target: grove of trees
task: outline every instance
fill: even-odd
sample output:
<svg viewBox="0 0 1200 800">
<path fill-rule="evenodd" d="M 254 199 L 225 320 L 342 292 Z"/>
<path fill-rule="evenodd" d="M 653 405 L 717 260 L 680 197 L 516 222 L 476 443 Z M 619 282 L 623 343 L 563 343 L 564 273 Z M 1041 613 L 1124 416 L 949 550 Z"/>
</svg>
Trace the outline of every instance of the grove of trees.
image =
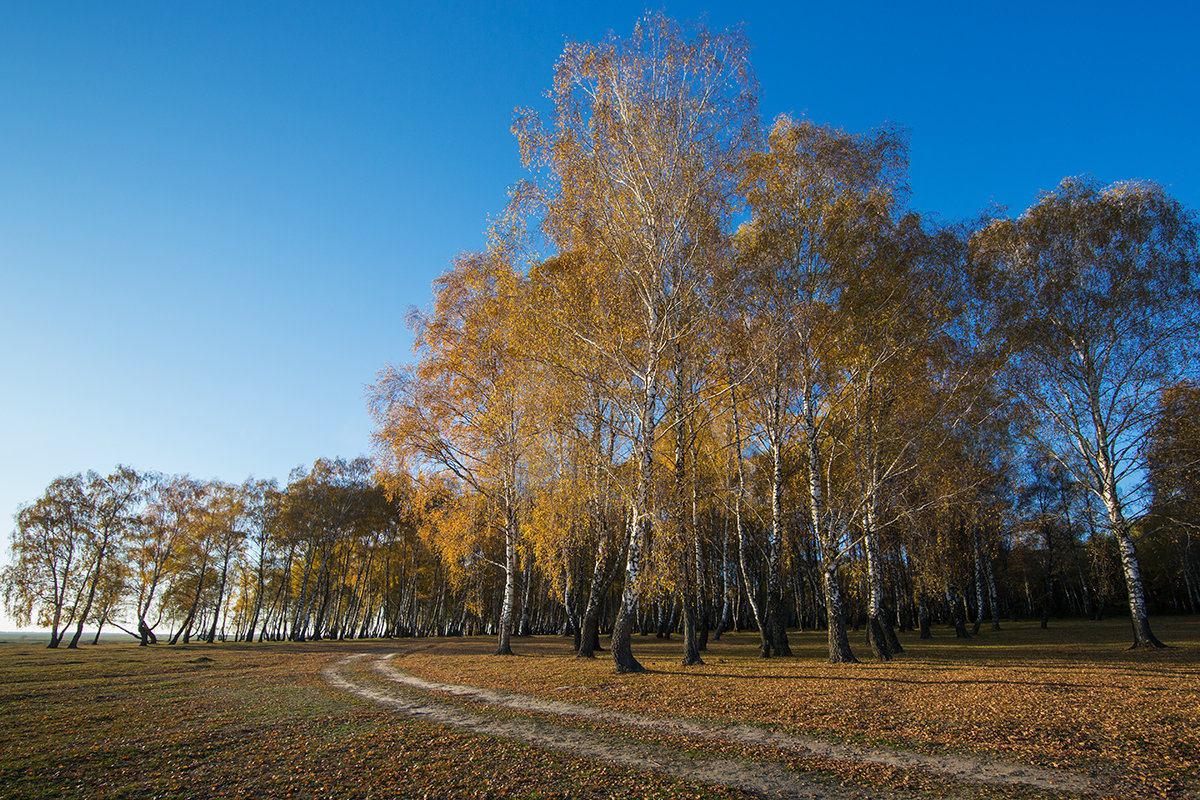
<svg viewBox="0 0 1200 800">
<path fill-rule="evenodd" d="M 1019 216 L 946 223 L 909 207 L 906 137 L 893 126 L 856 134 L 785 116 L 763 126 L 746 42 L 738 32 L 718 33 L 649 16 L 630 37 L 567 45 L 557 65 L 547 113 L 519 111 L 514 128 L 530 178 L 517 187 L 484 252 L 462 254 L 435 284 L 432 306 L 408 315 L 417 345 L 412 363 L 385 367 L 371 391 L 377 459 L 321 460 L 283 485 L 253 480 L 238 486 L 120 470 L 60 478 L 19 512 L 3 591 L 15 617 L 52 627 L 52 646 L 87 626 L 120 625 L 144 642 L 490 633 L 509 654 L 514 637 L 536 632 L 568 635 L 581 658 L 596 655 L 604 632 L 617 670 L 638 672 L 634 634 L 680 635 L 683 664 L 700 664 L 708 642 L 729 630 L 756 629 L 763 657 L 790 655 L 788 629 L 826 630 L 830 662 L 855 661 L 856 638 L 884 661 L 902 650 L 896 629 L 930 635 L 936 621 L 965 637 L 1010 618 L 1129 613 L 1135 647 L 1157 647 L 1151 613 L 1200 611 L 1200 391 L 1195 380 L 1200 292 L 1196 218 L 1155 184 L 1068 178 Z"/>
<path fill-rule="evenodd" d="M 488 530 L 503 531 L 504 612 L 497 619 L 502 652 L 508 652 L 514 594 L 528 568 L 512 551 L 525 547 L 542 579 L 551 582 L 585 655 L 595 651 L 594 635 L 583 620 L 596 595 L 611 594 L 612 655 L 618 671 L 637 671 L 630 635 L 637 627 L 682 628 L 685 665 L 699 661 L 707 632 L 727 625 L 732 605 L 749 611 L 766 656 L 789 653 L 786 628 L 799 623 L 827 629 L 831 662 L 855 660 L 846 626 L 863 627 L 874 655 L 885 660 L 900 649 L 894 629 L 946 615 L 965 636 L 968 622 L 1019 606 L 1016 567 L 1030 614 L 1067 606 L 1095 615 L 1103 603 L 1128 605 L 1136 645 L 1154 647 L 1138 540 L 1182 521 L 1140 517 L 1153 504 L 1149 457 L 1158 421 L 1193 369 L 1197 342 L 1197 243 L 1194 217 L 1154 184 L 1069 178 L 1018 218 L 945 224 L 908 207 L 906 142 L 894 126 L 856 135 L 783 115 L 763 135 L 747 44 L 738 32 L 716 33 L 653 15 L 627 37 L 567 45 L 557 65 L 547 113 L 519 111 L 514 128 L 531 177 L 518 187 L 485 252 L 465 255 L 436 284 L 432 309 L 413 312 L 417 363 L 383 371 L 373 394 L 377 444 L 390 472 L 424 495 L 451 495 L 473 525 L 431 523 L 430 536 L 487 541 Z M 1180 541 L 1189 604 L 1195 572 L 1190 533 Z"/>
</svg>

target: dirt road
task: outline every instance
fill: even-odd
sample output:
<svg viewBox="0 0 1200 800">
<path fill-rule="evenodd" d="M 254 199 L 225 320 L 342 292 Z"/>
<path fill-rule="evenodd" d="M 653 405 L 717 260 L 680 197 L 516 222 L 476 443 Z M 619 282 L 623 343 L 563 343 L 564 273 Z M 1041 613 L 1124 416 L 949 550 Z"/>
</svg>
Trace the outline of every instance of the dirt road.
<svg viewBox="0 0 1200 800">
<path fill-rule="evenodd" d="M 363 653 L 342 658 L 323 669 L 323 677 L 330 685 L 405 714 L 483 734 L 521 741 L 535 746 L 654 771 L 682 779 L 737 788 L 769 797 L 846 799 L 881 796 L 871 789 L 846 787 L 814 773 L 797 772 L 769 761 L 704 753 L 686 745 L 689 741 L 752 747 L 809 757 L 873 764 L 941 774 L 965 785 L 978 784 L 1031 788 L 1071 794 L 1087 794 L 1100 788 L 1087 776 L 963 755 L 932 755 L 909 751 L 832 742 L 741 724 L 716 725 L 681 719 L 658 718 L 539 698 L 529 695 L 425 680 L 395 665 L 396 652 L 381 656 Z"/>
</svg>

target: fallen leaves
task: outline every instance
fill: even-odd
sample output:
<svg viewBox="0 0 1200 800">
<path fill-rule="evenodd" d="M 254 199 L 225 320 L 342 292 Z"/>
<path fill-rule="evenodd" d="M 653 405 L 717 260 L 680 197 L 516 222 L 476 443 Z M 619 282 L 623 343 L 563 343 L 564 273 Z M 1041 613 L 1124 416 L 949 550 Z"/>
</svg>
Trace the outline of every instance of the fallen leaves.
<svg viewBox="0 0 1200 800">
<path fill-rule="evenodd" d="M 824 633 L 789 634 L 798 658 L 758 659 L 753 636 L 727 637 L 710 645 L 706 666 L 682 669 L 677 666 L 679 644 L 635 638 L 635 651 L 649 673 L 614 680 L 611 662 L 571 660 L 563 643 L 547 640 L 514 644 L 525 655 L 501 664 L 471 654 L 466 642 L 412 655 L 397 663 L 426 678 L 518 691 L 642 714 L 757 724 L 844 741 L 901 746 L 928 753 L 969 752 L 1042 766 L 1108 776 L 1115 794 L 1123 796 L 1182 796 L 1200 789 L 1200 672 L 1200 619 L 1182 618 L 1156 620 L 1176 647 L 1159 653 L 1129 652 L 1111 643 L 1125 636 L 1128 621 L 1063 622 L 1047 633 L 1031 625 L 1007 625 L 1005 631 L 985 634 L 971 641 L 903 639 L 908 652 L 892 663 L 832 667 L 824 663 Z"/>
<path fill-rule="evenodd" d="M 319 682 L 319 668 L 334 655 L 372 647 L 384 652 L 395 643 L 203 645 L 203 651 L 217 653 L 209 670 L 195 671 L 196 648 L 151 647 L 137 669 L 117 670 L 117 663 L 137 646 L 105 645 L 80 651 L 85 657 L 74 664 L 57 663 L 54 650 L 0 647 L 0 797 L 191 797 L 205 796 L 271 798 L 497 798 L 738 798 L 741 793 L 693 786 L 653 774 L 580 759 L 406 719 L 353 700 Z"/>
<path fill-rule="evenodd" d="M 789 633 L 795 658 L 761 660 L 750 635 L 728 635 L 710 644 L 705 667 L 679 668 L 680 642 L 635 638 L 635 651 L 651 673 L 618 677 L 609 659 L 574 660 L 567 640 L 551 637 L 514 639 L 515 657 L 493 658 L 491 638 L 442 640 L 435 649 L 414 649 L 425 642 L 281 643 L 138 647 L 110 644 L 84 648 L 59 662 L 61 652 L 6 644 L 0 648 L 0 793 L 6 797 L 359 797 L 740 797 L 739 793 L 533 748 L 400 717 L 325 686 L 317 676 L 324 663 L 352 652 L 401 653 L 396 665 L 430 679 L 497 688 L 647 715 L 687 717 L 719 724 L 735 721 L 863 744 L 892 744 L 930 753 L 971 752 L 1007 760 L 1111 776 L 1111 796 L 1184 798 L 1200 792 L 1200 620 L 1193 618 L 1156 619 L 1156 631 L 1177 647 L 1160 653 L 1128 652 L 1111 642 L 1123 638 L 1129 623 L 1063 623 L 1048 633 L 1016 624 L 964 643 L 945 637 L 926 642 L 905 638 L 906 653 L 891 663 L 833 667 L 823 663 L 824 634 Z M 792 768 L 823 773 L 837 783 L 932 795 L 947 788 L 921 772 L 784 756 Z M 731 755 L 780 762 L 780 754 L 750 747 L 703 747 Z M 699 747 L 694 741 L 659 737 L 664 744 L 685 749 Z M 213 659 L 202 671 L 192 662 L 202 656 Z"/>
</svg>

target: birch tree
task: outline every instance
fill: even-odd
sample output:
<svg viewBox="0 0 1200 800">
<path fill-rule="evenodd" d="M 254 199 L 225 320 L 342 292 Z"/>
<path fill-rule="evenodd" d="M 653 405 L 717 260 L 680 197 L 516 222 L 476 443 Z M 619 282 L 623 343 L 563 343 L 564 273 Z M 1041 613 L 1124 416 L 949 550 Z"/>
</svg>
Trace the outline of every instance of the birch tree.
<svg viewBox="0 0 1200 800">
<path fill-rule="evenodd" d="M 906 153 L 898 132 L 888 127 L 859 137 L 808 122 L 797 122 L 785 116 L 778 119 L 770 133 L 767 150 L 746 159 L 742 182 L 754 218 L 739 232 L 742 250 L 755 271 L 754 290 L 745 292 L 745 316 L 771 319 L 768 350 L 761 357 L 769 378 L 765 421 L 775 464 L 782 464 L 783 437 L 797 429 L 802 446 L 799 462 L 806 468 L 809 523 L 818 542 L 822 560 L 831 663 L 855 661 L 847 640 L 838 575 L 858 515 L 841 513 L 829 501 L 831 476 L 829 427 L 830 411 L 842 401 L 834 364 L 843 323 L 839 303 L 857 268 L 861 241 L 902 190 Z M 775 468 L 773 506 L 778 505 L 783 479 L 780 468 Z"/>
<path fill-rule="evenodd" d="M 84 561 L 86 590 L 83 606 L 78 615 L 77 628 L 67 648 L 76 648 L 81 637 L 84 624 L 89 621 L 101 581 L 113 572 L 112 562 L 116 560 L 123 547 L 125 538 L 135 526 L 143 481 L 136 471 L 128 467 L 120 466 L 111 474 L 105 477 L 90 471 L 86 477 L 85 496 L 87 525 L 85 535 Z"/>
<path fill-rule="evenodd" d="M 661 16 L 644 19 L 627 39 L 612 37 L 598 44 L 568 42 L 557 64 L 551 98 L 555 107 L 548 125 L 532 112 L 521 113 L 515 126 L 525 161 L 536 176 L 522 191 L 536 200 L 548 240 L 560 253 L 578 252 L 603 271 L 613 326 L 575 330 L 608 363 L 606 393 L 620 406 L 626 454 L 634 466 L 622 601 L 613 633 L 612 653 L 618 672 L 642 671 L 631 650 L 630 637 L 639 600 L 645 547 L 653 526 L 651 507 L 655 445 L 664 408 L 660 395 L 676 341 L 691 335 L 689 308 L 700 302 L 711 276 L 714 253 L 723 249 L 732 200 L 732 174 L 755 133 L 756 86 L 750 71 L 747 43 L 739 33 L 713 34 L 700 28 L 686 29 Z"/>
<path fill-rule="evenodd" d="M 519 352 L 520 334 L 533 321 L 521 312 L 519 278 L 502 252 L 465 255 L 437 281 L 435 306 L 431 314 L 412 313 L 410 320 L 422 358 L 414 370 L 391 368 L 383 372 L 373 390 L 372 406 L 377 425 L 376 444 L 395 468 L 445 472 L 469 487 L 498 510 L 505 543 L 503 604 L 500 615 L 498 654 L 511 654 L 512 615 L 517 591 L 518 555 L 527 452 L 539 430 L 535 379 L 528 373 L 529 363 Z"/>
<path fill-rule="evenodd" d="M 84 584 L 88 506 L 83 475 L 55 478 L 41 498 L 19 509 L 12 538 L 12 562 L 1 575 L 6 606 L 19 626 L 34 622 L 51 630 L 48 648 L 57 648 L 67 629 L 76 618 Z"/>
<path fill-rule="evenodd" d="M 986 428 L 985 415 L 990 411 L 985 388 L 994 366 L 988 331 L 971 314 L 973 307 L 964 265 L 965 236 L 958 229 L 932 225 L 912 212 L 894 217 L 889 204 L 868 204 L 863 221 L 868 232 L 859 238 L 839 301 L 841 324 L 833 360 L 833 379 L 843 402 L 831 410 L 841 427 L 838 436 L 849 464 L 839 497 L 846 517 L 857 518 L 867 577 L 868 640 L 877 658 L 886 659 L 901 649 L 883 605 L 882 531 L 915 509 L 888 500 L 899 496 L 904 482 L 912 480 L 922 459 L 932 459 L 963 426 Z M 962 475 L 962 492 L 968 491 L 968 476 Z"/>
<path fill-rule="evenodd" d="M 1103 504 L 1108 529 L 1118 542 L 1133 627 L 1134 647 L 1162 647 L 1151 630 L 1135 534 L 1129 518 L 1145 501 L 1145 444 L 1162 407 L 1159 399 L 1194 365 L 1200 322 L 1197 233 L 1194 215 L 1152 183 L 1124 182 L 1103 188 L 1088 178 L 1068 178 L 1015 220 L 997 220 L 979 233 L 973 242 L 979 263 L 991 270 L 995 311 L 1009 330 L 1013 362 L 1011 378 L 1027 414 L 1039 424 L 1030 431 L 1035 443 Z"/>
<path fill-rule="evenodd" d="M 189 525 L 189 519 L 198 512 L 201 487 L 198 482 L 179 476 L 147 475 L 146 499 L 143 515 L 133 535 L 127 541 L 126 560 L 131 566 L 131 593 L 134 597 L 137 633 L 142 645 L 157 643 L 155 631 L 163 616 L 159 602 L 161 589 L 170 582 L 181 543 Z"/>
</svg>

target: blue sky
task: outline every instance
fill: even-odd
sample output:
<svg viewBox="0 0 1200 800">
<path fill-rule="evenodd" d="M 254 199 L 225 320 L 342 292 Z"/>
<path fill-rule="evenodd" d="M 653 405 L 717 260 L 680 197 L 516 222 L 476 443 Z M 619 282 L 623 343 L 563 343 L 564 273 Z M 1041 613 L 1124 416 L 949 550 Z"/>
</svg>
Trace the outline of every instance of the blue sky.
<svg viewBox="0 0 1200 800">
<path fill-rule="evenodd" d="M 407 306 L 428 303 L 431 282 L 458 252 L 483 247 L 487 218 L 502 210 L 507 188 L 523 176 L 510 126 L 515 106 L 540 106 L 565 38 L 589 40 L 630 32 L 646 3 L 4 3 L 0 9 L 0 531 L 7 531 L 19 503 L 34 499 L 56 475 L 116 465 L 240 481 L 249 475 L 284 478 L 292 467 L 322 457 L 369 452 L 365 388 L 385 362 L 409 359 L 411 339 L 402 322 Z M 764 121 L 784 112 L 858 131 L 892 120 L 910 131 L 913 206 L 949 218 L 969 216 L 992 203 L 1020 211 L 1065 176 L 1089 172 L 1104 181 L 1137 177 L 1159 181 L 1190 209 L 1200 208 L 1198 16 L 1192 3 L 813 3 L 710 5 L 673 2 L 649 7 L 721 28 L 742 22 L 753 45 Z"/>
</svg>

